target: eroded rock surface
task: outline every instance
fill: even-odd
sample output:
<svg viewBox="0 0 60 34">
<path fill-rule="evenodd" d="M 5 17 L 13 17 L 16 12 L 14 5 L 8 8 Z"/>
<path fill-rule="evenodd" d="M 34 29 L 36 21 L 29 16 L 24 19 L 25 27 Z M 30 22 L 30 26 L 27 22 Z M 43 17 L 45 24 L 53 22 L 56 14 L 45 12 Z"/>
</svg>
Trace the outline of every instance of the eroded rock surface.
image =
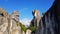
<svg viewBox="0 0 60 34">
<path fill-rule="evenodd" d="M 17 12 L 15 11 L 10 15 L 4 10 L 1 8 L 0 9 L 0 34 L 21 34 L 21 31 L 19 25 L 18 27 L 16 23 L 19 23 L 19 17 L 17 16 L 19 16 Z"/>
</svg>

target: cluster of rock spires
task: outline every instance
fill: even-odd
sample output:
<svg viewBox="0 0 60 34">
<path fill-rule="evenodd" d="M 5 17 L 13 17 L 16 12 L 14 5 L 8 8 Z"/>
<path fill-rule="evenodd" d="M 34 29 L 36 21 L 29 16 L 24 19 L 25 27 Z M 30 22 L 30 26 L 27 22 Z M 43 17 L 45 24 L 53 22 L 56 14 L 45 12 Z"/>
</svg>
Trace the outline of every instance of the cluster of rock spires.
<svg viewBox="0 0 60 34">
<path fill-rule="evenodd" d="M 44 17 L 41 17 L 39 11 L 38 10 L 34 10 L 32 11 L 33 19 L 32 18 L 30 26 L 32 27 L 28 27 L 26 30 L 26 32 L 22 31 L 24 32 L 21 31 L 21 26 L 17 26 L 17 23 L 21 25 L 21 23 L 19 21 L 19 16 L 18 12 L 15 11 L 10 15 L 4 10 L 0 8 L 0 34 L 59 34 L 60 32 L 59 33 L 60 29 L 59 30 L 58 32 L 58 25 L 60 25 L 60 11 L 59 13 L 60 9 L 59 11 L 60 7 L 60 0 L 55 0 L 55 1 L 52 6 L 43 16 Z M 33 28 L 33 29 L 32 30 L 32 28 Z"/>
<path fill-rule="evenodd" d="M 11 15 L 7 13 L 4 9 L 0 8 L 0 34 L 26 34 L 31 33 L 31 30 L 27 29 L 27 31 L 25 27 L 19 20 L 19 13 L 16 11 L 14 11 Z M 25 29 L 24 30 L 24 28 L 25 28 Z M 23 31 L 22 32 L 22 30 L 23 30 Z M 26 32 L 25 33 L 25 31 L 26 31 Z"/>
<path fill-rule="evenodd" d="M 16 23 L 19 23 L 19 17 L 17 16 L 19 16 L 17 12 L 15 11 L 10 15 L 4 10 L 1 8 L 0 9 L 0 34 L 17 34 L 21 33 L 20 27 L 17 26 Z"/>
</svg>

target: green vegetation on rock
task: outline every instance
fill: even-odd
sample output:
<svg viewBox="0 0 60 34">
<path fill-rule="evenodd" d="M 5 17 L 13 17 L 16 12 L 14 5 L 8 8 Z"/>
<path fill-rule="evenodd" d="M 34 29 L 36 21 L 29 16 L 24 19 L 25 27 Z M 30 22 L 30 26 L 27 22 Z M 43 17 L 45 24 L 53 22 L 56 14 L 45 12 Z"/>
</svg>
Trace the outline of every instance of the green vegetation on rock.
<svg viewBox="0 0 60 34">
<path fill-rule="evenodd" d="M 16 25 L 21 27 L 21 31 L 27 32 L 26 31 L 26 27 L 20 23 L 16 23 L 18 24 Z"/>
<path fill-rule="evenodd" d="M 36 26 L 32 26 L 32 24 L 28 29 L 32 30 L 30 31 L 35 31 L 36 30 Z"/>
<path fill-rule="evenodd" d="M 32 24 L 30 27 L 26 28 L 23 24 L 19 23 L 16 23 L 18 24 L 16 25 L 21 27 L 21 31 L 27 32 L 25 31 L 28 29 L 32 30 L 30 31 L 35 31 L 36 30 L 36 26 L 32 26 Z"/>
</svg>

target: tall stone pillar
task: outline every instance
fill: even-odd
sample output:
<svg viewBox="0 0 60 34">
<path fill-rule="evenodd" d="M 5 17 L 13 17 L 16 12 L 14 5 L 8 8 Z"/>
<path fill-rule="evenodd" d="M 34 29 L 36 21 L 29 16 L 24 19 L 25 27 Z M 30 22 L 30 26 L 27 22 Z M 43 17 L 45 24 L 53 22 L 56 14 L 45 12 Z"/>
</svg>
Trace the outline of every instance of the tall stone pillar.
<svg viewBox="0 0 60 34">
<path fill-rule="evenodd" d="M 8 29 L 7 31 L 8 25 L 8 13 L 4 10 L 1 8 L 0 9 L 0 34 L 8 34 Z"/>
<path fill-rule="evenodd" d="M 17 23 L 19 23 L 19 16 L 18 12 L 14 11 L 10 16 L 10 34 L 20 34 L 21 32 L 20 28 L 21 30 L 21 28 L 17 26 Z"/>
</svg>

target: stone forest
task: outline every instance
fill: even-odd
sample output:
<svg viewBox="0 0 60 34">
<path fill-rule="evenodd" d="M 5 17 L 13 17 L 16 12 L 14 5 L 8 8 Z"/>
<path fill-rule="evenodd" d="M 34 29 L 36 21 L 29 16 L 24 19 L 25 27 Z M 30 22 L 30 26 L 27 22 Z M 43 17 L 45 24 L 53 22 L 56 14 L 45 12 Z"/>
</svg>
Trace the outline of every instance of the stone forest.
<svg viewBox="0 0 60 34">
<path fill-rule="evenodd" d="M 60 26 L 59 28 L 60 24 L 60 0 L 55 0 L 55 1 L 51 7 L 48 11 L 42 14 L 42 16 L 40 16 L 40 14 L 39 10 L 35 10 L 35 9 L 31 12 L 33 16 L 33 18 L 30 23 L 30 25 L 27 29 L 19 20 L 19 13 L 16 11 L 15 10 L 12 14 L 8 14 L 7 11 L 2 8 L 0 8 L 0 34 L 60 34 Z"/>
</svg>

